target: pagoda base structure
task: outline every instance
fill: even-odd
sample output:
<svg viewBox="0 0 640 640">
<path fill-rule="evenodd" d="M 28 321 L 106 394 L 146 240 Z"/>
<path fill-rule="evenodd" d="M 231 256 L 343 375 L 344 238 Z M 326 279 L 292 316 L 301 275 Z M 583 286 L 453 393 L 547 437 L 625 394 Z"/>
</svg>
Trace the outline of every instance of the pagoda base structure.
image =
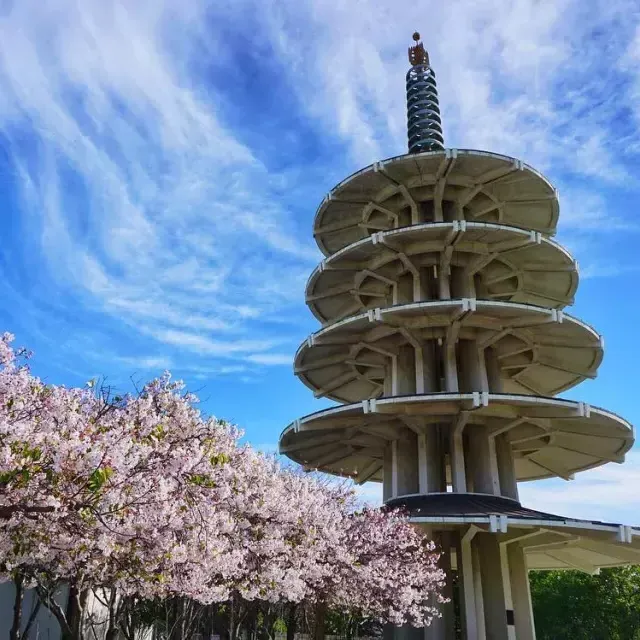
<svg viewBox="0 0 640 640">
<path fill-rule="evenodd" d="M 375 163 L 341 182 L 323 199 L 315 218 L 313 235 L 326 257 L 311 275 L 306 288 L 306 303 L 324 326 L 301 345 L 295 356 L 294 373 L 318 396 L 341 404 L 294 421 L 281 433 L 280 452 L 306 468 L 354 479 L 355 483 L 382 482 L 385 505 L 404 509 L 441 551 L 441 565 L 448 577 L 440 616 L 424 629 L 388 627 L 384 635 L 390 640 L 534 640 L 535 630 L 528 578 L 528 570 L 576 569 L 594 574 L 601 568 L 640 563 L 640 529 L 616 524 L 578 520 L 526 509 L 519 501 L 518 482 L 550 478 L 573 479 L 575 474 L 610 462 L 621 463 L 635 440 L 632 425 L 610 411 L 553 396 L 595 376 L 603 356 L 603 340 L 593 328 L 563 311 L 573 301 L 578 283 L 577 263 L 553 239 L 559 211 L 556 191 L 543 176 L 519 160 L 481 151 L 446 149 L 410 154 Z"/>
</svg>

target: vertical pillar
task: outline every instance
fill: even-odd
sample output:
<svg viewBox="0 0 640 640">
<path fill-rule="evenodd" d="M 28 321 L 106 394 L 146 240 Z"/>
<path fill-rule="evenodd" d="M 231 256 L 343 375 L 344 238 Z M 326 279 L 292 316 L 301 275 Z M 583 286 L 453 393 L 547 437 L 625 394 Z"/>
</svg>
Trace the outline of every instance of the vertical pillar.
<svg viewBox="0 0 640 640">
<path fill-rule="evenodd" d="M 438 290 L 438 286 L 436 276 L 436 268 L 434 264 L 433 266 L 423 267 L 419 272 L 420 276 L 419 280 L 420 284 L 419 292 L 421 296 L 415 301 L 421 301 L 434 300 L 438 298 L 437 292 Z"/>
<path fill-rule="evenodd" d="M 501 570 L 500 574 L 503 582 L 503 589 L 505 601 L 505 606 L 507 621 L 507 632 L 509 640 L 517 640 L 513 618 L 513 605 L 510 575 L 508 562 L 506 545 L 503 543 L 499 543 L 500 556 L 501 560 Z"/>
<path fill-rule="evenodd" d="M 460 603 L 461 626 L 464 640 L 479 640 L 480 636 L 476 606 L 476 593 L 475 589 L 471 542 L 477 530 L 471 525 L 464 534 L 458 535 L 457 542 L 457 563 L 459 595 Z"/>
<path fill-rule="evenodd" d="M 518 500 L 518 490 L 512 448 L 505 434 L 499 434 L 494 439 L 495 448 L 500 488 L 500 495 Z"/>
<path fill-rule="evenodd" d="M 460 340 L 458 344 L 458 349 L 460 365 L 459 377 L 461 390 L 462 392 L 485 391 L 489 391 L 488 381 L 483 352 L 478 349 L 476 341 L 468 340 Z"/>
<path fill-rule="evenodd" d="M 445 342 L 443 352 L 444 359 L 445 391 L 452 393 L 456 393 L 459 391 L 458 372 L 456 357 L 456 345 Z"/>
<path fill-rule="evenodd" d="M 409 432 L 401 439 L 396 440 L 392 443 L 393 465 L 393 477 L 394 497 L 399 496 L 418 493 L 419 491 L 418 457 L 415 452 L 418 450 L 417 434 Z"/>
<path fill-rule="evenodd" d="M 430 626 L 425 628 L 425 640 L 455 640 L 455 617 L 453 603 L 451 556 L 450 532 L 442 531 L 434 534 L 433 538 L 437 545 L 442 551 L 439 562 L 440 568 L 445 572 L 446 578 L 445 586 L 442 595 L 450 600 L 448 603 L 437 605 L 442 617 L 433 620 Z"/>
<path fill-rule="evenodd" d="M 393 454 L 392 449 L 393 443 L 389 442 L 385 447 L 383 457 L 383 501 L 386 501 L 394 497 L 393 490 Z"/>
<path fill-rule="evenodd" d="M 415 348 L 411 345 L 404 345 L 399 348 L 392 369 L 394 380 L 392 385 L 397 395 L 407 395 L 416 393 L 416 365 Z"/>
<path fill-rule="evenodd" d="M 495 443 L 489 435 L 487 426 L 481 425 L 472 425 L 467 428 L 465 459 L 468 460 L 472 479 L 473 491 L 477 493 L 484 493 L 496 495 L 500 495 L 500 489 L 496 461 Z"/>
<path fill-rule="evenodd" d="M 478 546 L 472 542 L 471 547 L 473 580 L 475 599 L 475 606 L 478 636 L 478 640 L 486 640 L 487 636 L 484 612 L 484 602 L 482 586 L 481 573 L 480 557 Z"/>
<path fill-rule="evenodd" d="M 430 493 L 446 492 L 446 473 L 441 435 L 441 427 L 435 424 L 433 425 L 427 425 L 427 429 L 425 434 L 418 437 L 419 479 L 419 493 Z"/>
<path fill-rule="evenodd" d="M 413 274 L 409 272 L 402 273 L 397 281 L 396 290 L 396 294 L 394 302 L 396 304 L 410 303 L 414 301 L 414 281 Z"/>
<path fill-rule="evenodd" d="M 489 389 L 490 393 L 502 393 L 502 380 L 499 362 L 498 360 L 497 353 L 493 348 L 489 347 L 484 350 L 485 356 L 486 367 Z"/>
<path fill-rule="evenodd" d="M 475 283 L 473 277 L 466 275 L 463 267 L 455 266 L 451 268 L 451 295 L 455 298 L 475 298 L 476 296 Z"/>
<path fill-rule="evenodd" d="M 477 547 L 480 566 L 484 611 L 484 616 L 487 640 L 509 640 L 507 628 L 506 606 L 502 575 L 500 549 L 497 535 L 486 532 L 476 533 L 473 543 Z"/>
<path fill-rule="evenodd" d="M 422 377 L 423 375 L 422 385 L 425 393 L 431 393 L 440 391 L 439 384 L 436 359 L 438 354 L 437 353 L 436 344 L 434 340 L 427 340 L 422 347 Z"/>
<path fill-rule="evenodd" d="M 439 267 L 438 274 L 438 288 L 439 298 L 442 300 L 447 300 L 451 299 L 450 277 L 450 273 Z"/>
<path fill-rule="evenodd" d="M 516 639 L 521 640 L 535 640 L 535 630 L 528 574 L 524 550 L 519 543 L 515 542 L 507 545 L 507 553 L 512 593 Z"/>
</svg>

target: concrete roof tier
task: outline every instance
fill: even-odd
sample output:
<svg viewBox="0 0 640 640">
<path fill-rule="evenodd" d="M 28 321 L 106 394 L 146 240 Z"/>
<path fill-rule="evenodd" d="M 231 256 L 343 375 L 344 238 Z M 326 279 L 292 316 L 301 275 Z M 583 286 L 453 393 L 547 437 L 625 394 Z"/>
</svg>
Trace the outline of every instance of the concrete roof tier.
<svg viewBox="0 0 640 640">
<path fill-rule="evenodd" d="M 578 281 L 577 264 L 566 250 L 539 233 L 503 225 L 460 221 L 443 223 L 429 223 L 375 233 L 340 250 L 322 262 L 311 275 L 306 288 L 306 301 L 314 315 L 323 323 L 331 322 L 374 307 L 390 306 L 396 302 L 401 279 L 407 274 L 416 274 L 424 279 L 423 290 L 428 284 L 428 274 L 424 275 L 424 269 L 461 268 L 463 277 L 473 281 L 478 298 L 517 302 L 559 308 L 572 304 Z M 423 300 L 428 296 L 421 292 Z"/>
<path fill-rule="evenodd" d="M 576 519 L 537 511 L 525 508 L 516 500 L 492 495 L 467 493 L 448 493 L 444 494 L 413 494 L 387 501 L 386 505 L 392 508 L 400 507 L 407 510 L 413 523 L 438 530 L 461 530 L 466 536 L 473 536 L 475 532 L 488 531 L 495 533 L 502 545 L 518 543 L 525 549 L 528 568 L 541 570 L 558 569 L 576 569 L 592 574 L 603 568 L 631 564 L 640 564 L 640 528 L 618 524 Z"/>
<path fill-rule="evenodd" d="M 320 205 L 314 221 L 314 235 L 322 253 L 329 255 L 373 233 L 420 223 L 460 220 L 497 223 L 537 231 L 551 236 L 555 233 L 559 210 L 556 190 L 540 173 L 517 159 L 483 151 L 448 149 L 447 150 L 400 156 L 377 162 L 357 172 L 333 188 Z"/>
<path fill-rule="evenodd" d="M 451 342 L 473 340 L 479 348 L 491 346 L 497 356 L 504 393 L 553 395 L 595 376 L 603 354 L 602 340 L 594 330 L 580 321 L 557 310 L 522 304 L 466 299 L 413 303 L 368 311 L 328 326 L 313 334 L 298 348 L 294 363 L 295 374 L 319 397 L 325 397 L 341 402 L 354 402 L 381 396 L 385 387 L 385 379 L 393 373 L 393 362 L 401 348 L 410 345 L 419 349 L 429 341 Z M 475 391 L 480 389 L 465 387 L 465 377 L 461 371 L 459 387 L 460 391 Z M 390 382 L 391 395 L 396 395 Z"/>
<path fill-rule="evenodd" d="M 284 430 L 280 439 L 280 451 L 309 470 L 314 469 L 337 475 L 354 478 L 357 482 L 382 481 L 384 452 L 389 442 L 415 437 L 435 429 L 467 432 L 477 426 L 489 428 L 492 438 L 503 433 L 513 449 L 516 479 L 521 481 L 552 477 L 571 479 L 574 473 L 610 462 L 624 462 L 624 454 L 633 446 L 634 434 L 630 424 L 614 414 L 579 402 L 522 395 L 477 393 L 412 395 L 374 399 L 324 410 L 295 421 Z M 444 453 L 448 479 L 451 483 L 449 454 Z"/>
</svg>

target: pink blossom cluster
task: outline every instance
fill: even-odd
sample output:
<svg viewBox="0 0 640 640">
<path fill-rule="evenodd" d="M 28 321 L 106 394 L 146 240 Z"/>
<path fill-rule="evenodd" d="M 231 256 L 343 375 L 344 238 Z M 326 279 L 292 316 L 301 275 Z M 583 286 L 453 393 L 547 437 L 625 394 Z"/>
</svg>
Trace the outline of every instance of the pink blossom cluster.
<svg viewBox="0 0 640 640">
<path fill-rule="evenodd" d="M 427 624 L 434 613 L 433 605 L 444 580 L 432 545 L 399 514 L 372 510 L 357 511 L 353 494 L 346 487 L 327 485 L 316 478 L 281 469 L 274 460 L 238 443 L 239 431 L 223 421 L 203 416 L 196 407 L 196 398 L 183 392 L 181 383 L 172 382 L 168 374 L 147 384 L 138 395 L 112 399 L 92 390 L 49 385 L 36 378 L 11 347 L 12 335 L 0 337 L 0 568 L 7 579 L 18 569 L 32 579 L 69 580 L 80 588 L 114 587 L 123 592 L 146 597 L 182 595 L 204 603 L 226 600 L 233 591 L 248 599 L 298 602 L 305 599 L 356 610 L 393 623 Z"/>
</svg>

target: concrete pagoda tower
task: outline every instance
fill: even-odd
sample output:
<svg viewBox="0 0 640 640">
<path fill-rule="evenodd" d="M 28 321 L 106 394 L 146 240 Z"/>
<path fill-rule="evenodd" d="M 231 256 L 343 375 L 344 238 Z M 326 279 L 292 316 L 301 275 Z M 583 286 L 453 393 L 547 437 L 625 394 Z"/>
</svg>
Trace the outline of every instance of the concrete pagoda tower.
<svg viewBox="0 0 640 640">
<path fill-rule="evenodd" d="M 296 420 L 281 433 L 280 451 L 305 467 L 352 478 L 358 483 L 382 481 L 385 504 L 407 508 L 415 525 L 424 527 L 442 549 L 451 603 L 443 607 L 442 616 L 426 629 L 392 628 L 395 638 L 529 640 L 535 639 L 527 570 L 573 568 L 593 573 L 600 568 L 640 562 L 640 529 L 616 524 L 576 520 L 528 509 L 519 503 L 518 482 L 555 477 L 571 480 L 575 473 L 610 462 L 622 463 L 634 440 L 632 425 L 609 411 L 553 397 L 595 375 L 603 355 L 603 341 L 595 330 L 562 310 L 572 303 L 579 282 L 576 261 L 553 239 L 559 212 L 556 190 L 540 173 L 517 159 L 482 151 L 444 149 L 435 77 L 418 33 L 408 55 L 407 92 L 409 154 L 374 163 L 338 184 L 321 203 L 314 220 L 314 237 L 326 257 L 310 276 L 305 301 L 323 326 L 302 344 L 295 357 L 295 374 L 319 396 L 342 404 Z"/>
</svg>

